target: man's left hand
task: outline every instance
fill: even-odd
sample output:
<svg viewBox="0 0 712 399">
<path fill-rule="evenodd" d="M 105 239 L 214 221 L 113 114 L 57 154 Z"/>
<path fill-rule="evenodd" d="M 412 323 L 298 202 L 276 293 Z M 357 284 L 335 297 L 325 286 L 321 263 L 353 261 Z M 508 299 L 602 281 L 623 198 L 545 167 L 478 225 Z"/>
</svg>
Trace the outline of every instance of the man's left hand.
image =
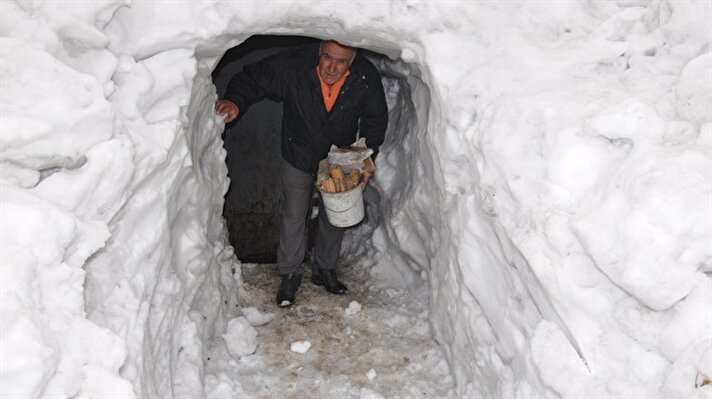
<svg viewBox="0 0 712 399">
<path fill-rule="evenodd" d="M 364 192 L 369 183 L 369 181 L 373 175 L 373 173 L 368 172 L 364 171 L 363 174 L 363 188 Z"/>
</svg>

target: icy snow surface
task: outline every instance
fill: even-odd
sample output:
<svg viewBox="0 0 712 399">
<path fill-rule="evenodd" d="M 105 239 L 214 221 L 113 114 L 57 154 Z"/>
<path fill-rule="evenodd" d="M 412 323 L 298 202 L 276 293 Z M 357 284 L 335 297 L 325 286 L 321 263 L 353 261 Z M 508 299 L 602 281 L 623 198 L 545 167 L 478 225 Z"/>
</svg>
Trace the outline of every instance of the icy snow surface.
<svg viewBox="0 0 712 399">
<path fill-rule="evenodd" d="M 428 292 L 423 289 L 401 290 L 381 290 L 368 280 L 368 269 L 354 261 L 344 263 L 340 277 L 350 289 L 348 296 L 328 295 L 323 287 L 312 284 L 307 271 L 295 306 L 278 310 L 279 317 L 256 328 L 258 345 L 253 355 L 235 356 L 225 349 L 231 343 L 223 339 L 216 339 L 207 351 L 205 365 L 207 398 L 212 399 L 232 397 L 259 398 L 285 397 L 342 398 L 361 398 L 367 392 L 385 397 L 454 397 L 454 384 L 442 351 L 433 340 L 427 318 Z M 278 284 L 274 265 L 242 264 L 245 290 L 241 295 L 241 306 L 231 310 L 236 314 L 243 312 L 245 307 L 253 309 L 274 309 L 274 293 Z M 349 316 L 344 310 L 354 307 L 353 296 L 363 302 L 362 310 Z"/>
<path fill-rule="evenodd" d="M 455 395 L 467 397 L 711 397 L 712 385 L 695 386 L 712 375 L 712 115 L 711 3 L 707 1 L 407 1 L 296 2 L 1 1 L 0 9 L 0 397 L 202 397 L 206 392 L 231 394 L 242 383 L 225 376 L 234 367 L 206 374 L 206 354 L 222 337 L 249 340 L 249 327 L 257 330 L 255 355 L 241 355 L 240 361 L 260 354 L 259 330 L 286 320 L 277 310 L 273 320 L 235 311 L 257 293 L 244 287 L 240 265 L 227 242 L 220 210 L 228 183 L 220 134 L 223 124 L 211 113 L 216 94 L 208 76 L 223 52 L 254 34 L 294 34 L 332 38 L 386 54 L 394 61 L 379 63 L 389 97 L 391 130 L 377 162 L 378 176 L 369 194 L 369 224 L 348 234 L 343 259 L 356 259 L 380 295 L 430 288 L 428 320 L 453 375 Z M 359 379 L 345 393 L 354 397 L 381 397 L 366 375 L 368 368 L 353 371 Z M 346 298 L 333 317 L 344 317 L 352 299 L 364 305 L 349 321 L 375 311 L 363 297 Z M 383 320 L 396 325 L 410 319 L 406 313 Z"/>
</svg>

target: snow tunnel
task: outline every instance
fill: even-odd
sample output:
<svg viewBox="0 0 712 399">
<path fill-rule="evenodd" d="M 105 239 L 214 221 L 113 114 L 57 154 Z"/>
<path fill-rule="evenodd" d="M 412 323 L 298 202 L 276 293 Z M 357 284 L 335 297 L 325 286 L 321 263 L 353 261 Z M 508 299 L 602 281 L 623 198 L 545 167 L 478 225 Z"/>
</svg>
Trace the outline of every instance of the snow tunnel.
<svg viewBox="0 0 712 399">
<path fill-rule="evenodd" d="M 342 258 L 358 259 L 371 293 L 384 293 L 383 330 L 401 331 L 404 339 L 430 333 L 439 346 L 415 360 L 377 355 L 371 366 L 334 386 L 317 373 L 306 377 L 321 384 L 271 394 L 334 393 L 342 397 L 421 396 L 420 376 L 438 377 L 445 397 L 705 397 L 712 374 L 712 298 L 710 226 L 712 119 L 710 115 L 710 3 L 665 1 L 569 2 L 292 2 L 1 2 L 0 7 L 0 117 L 0 243 L 1 290 L 0 397 L 212 397 L 257 396 L 276 369 L 298 377 L 306 360 L 324 355 L 303 336 L 291 346 L 266 346 L 265 328 L 277 328 L 289 317 L 320 321 L 318 308 L 287 315 L 253 305 L 261 289 L 272 297 L 271 286 L 243 282 L 243 267 L 229 241 L 223 206 L 228 184 L 221 121 L 212 111 L 217 94 L 211 75 L 225 51 L 257 35 L 331 38 L 384 56 L 373 58 L 383 76 L 389 104 L 389 133 L 378 159 L 378 180 L 368 194 L 368 221 L 346 236 Z M 354 327 L 374 302 L 327 304 L 339 314 L 341 343 L 356 351 L 331 368 L 374 355 L 368 341 L 384 336 Z M 279 366 L 248 377 L 227 373 L 269 355 Z M 426 310 L 410 315 L 405 292 L 425 292 Z M 246 355 L 232 362 L 218 355 L 221 351 Z M 389 391 L 386 380 L 401 379 L 400 391 Z M 255 249 L 257 259 L 269 250 Z"/>
<path fill-rule="evenodd" d="M 231 185 L 226 195 L 224 213 L 231 243 L 242 263 L 275 263 L 278 234 L 278 216 L 281 203 L 278 172 L 281 155 L 279 149 L 281 122 L 281 103 L 266 99 L 250 107 L 250 112 L 227 126 L 224 138 L 227 155 L 228 175 Z M 359 49 L 381 71 L 390 106 L 390 117 L 392 125 L 387 134 L 387 144 L 403 142 L 409 132 L 418 133 L 418 125 L 426 125 L 428 112 L 428 94 L 424 94 L 417 104 L 422 108 L 416 111 L 411 94 L 411 84 L 416 86 L 416 92 L 422 88 L 427 92 L 427 87 L 418 76 L 420 72 L 417 67 L 365 49 Z M 223 94 L 230 78 L 245 65 L 256 61 L 290 47 L 316 42 L 320 39 L 296 36 L 273 36 L 258 35 L 249 38 L 238 46 L 228 50 L 215 68 L 212 74 L 219 96 Z M 308 248 L 313 244 L 315 218 L 310 224 L 310 238 Z M 371 202 L 374 207 L 378 208 L 378 197 Z M 366 195 L 373 196 L 379 195 L 375 190 Z M 405 159 L 414 158 L 405 153 Z"/>
</svg>

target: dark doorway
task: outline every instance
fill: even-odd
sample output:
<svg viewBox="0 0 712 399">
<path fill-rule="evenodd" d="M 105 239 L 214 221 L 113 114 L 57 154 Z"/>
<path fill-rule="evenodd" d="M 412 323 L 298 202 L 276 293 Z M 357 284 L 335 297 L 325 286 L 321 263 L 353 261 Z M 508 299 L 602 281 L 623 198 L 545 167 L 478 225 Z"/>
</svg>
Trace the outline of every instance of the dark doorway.
<svg viewBox="0 0 712 399">
<path fill-rule="evenodd" d="M 275 263 L 279 228 L 278 220 L 281 203 L 280 182 L 278 172 L 281 159 L 279 142 L 280 138 L 282 109 L 281 103 L 265 99 L 253 105 L 235 121 L 227 125 L 223 137 L 227 155 L 226 162 L 231 183 L 225 198 L 223 214 L 226 220 L 230 241 L 241 261 L 248 263 Z M 229 80 L 246 65 L 290 47 L 316 42 L 319 39 L 295 36 L 279 36 L 257 35 L 251 37 L 238 46 L 228 50 L 215 68 L 212 75 L 219 97 L 225 93 Z"/>
</svg>

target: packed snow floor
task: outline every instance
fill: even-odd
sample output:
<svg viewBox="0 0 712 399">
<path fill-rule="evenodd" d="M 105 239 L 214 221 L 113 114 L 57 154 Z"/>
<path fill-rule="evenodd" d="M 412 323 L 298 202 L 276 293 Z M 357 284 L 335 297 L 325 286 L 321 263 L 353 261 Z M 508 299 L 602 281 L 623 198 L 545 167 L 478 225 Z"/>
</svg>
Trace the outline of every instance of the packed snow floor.
<svg viewBox="0 0 712 399">
<path fill-rule="evenodd" d="M 235 309 L 235 315 L 246 315 L 232 320 L 223 339 L 217 338 L 205 356 L 207 398 L 251 397 L 258 398 L 290 397 L 305 398 L 455 397 L 454 384 L 442 352 L 432 337 L 428 321 L 428 291 L 426 285 L 411 291 L 390 289 L 382 290 L 369 283 L 366 271 L 357 264 L 344 264 L 340 270 L 340 278 L 349 288 L 349 294 L 342 296 L 328 294 L 323 287 L 312 284 L 307 269 L 295 305 L 289 308 L 277 308 L 274 303 L 278 280 L 274 265 L 242 264 L 244 291 L 241 296 L 242 309 Z M 254 353 L 240 356 L 254 349 Z"/>
</svg>

